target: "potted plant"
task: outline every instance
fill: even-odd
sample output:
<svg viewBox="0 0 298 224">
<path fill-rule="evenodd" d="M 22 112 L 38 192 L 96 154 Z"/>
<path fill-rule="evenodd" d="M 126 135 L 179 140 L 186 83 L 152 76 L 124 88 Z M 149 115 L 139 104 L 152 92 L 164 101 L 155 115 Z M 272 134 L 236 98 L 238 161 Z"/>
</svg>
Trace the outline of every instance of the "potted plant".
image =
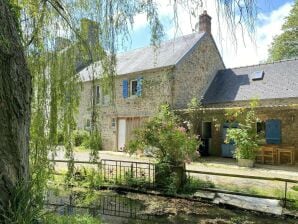
<svg viewBox="0 0 298 224">
<path fill-rule="evenodd" d="M 254 109 L 258 103 L 257 101 L 251 101 L 250 105 L 250 109 L 244 115 L 243 121 L 239 123 L 239 128 L 228 128 L 227 135 L 227 142 L 233 142 L 236 148 L 235 152 L 235 156 L 238 161 L 239 166 L 249 167 L 253 167 L 255 162 L 256 157 L 258 153 L 259 147 L 258 143 L 259 141 L 259 137 L 257 133 L 256 127 L 256 123 L 258 119 L 255 113 Z"/>
<path fill-rule="evenodd" d="M 153 118 L 146 122 L 143 128 L 139 129 L 135 132 L 135 140 L 129 141 L 128 150 L 130 153 L 134 153 L 139 150 L 144 151 L 149 154 L 157 160 L 156 171 L 156 183 L 162 185 L 169 185 L 169 181 L 163 181 L 168 177 L 173 177 L 174 185 L 175 185 L 177 189 L 182 186 L 186 178 L 185 173 L 185 162 L 190 160 L 196 154 L 196 150 L 200 142 L 195 135 L 188 133 L 184 127 L 180 126 L 181 123 L 179 119 L 170 109 L 168 105 L 162 105 L 158 113 Z"/>
</svg>

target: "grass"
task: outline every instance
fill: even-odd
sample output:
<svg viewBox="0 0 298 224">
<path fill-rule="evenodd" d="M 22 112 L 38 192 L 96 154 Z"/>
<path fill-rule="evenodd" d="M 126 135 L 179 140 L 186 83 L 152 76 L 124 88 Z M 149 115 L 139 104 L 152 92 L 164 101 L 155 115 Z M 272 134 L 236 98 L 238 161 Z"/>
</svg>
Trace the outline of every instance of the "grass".
<svg viewBox="0 0 298 224">
<path fill-rule="evenodd" d="M 102 223 L 99 218 L 92 217 L 89 215 L 63 215 L 51 214 L 47 214 L 43 219 L 42 223 L 45 224 L 54 224 L 52 223 L 59 224 L 100 224 Z"/>
<path fill-rule="evenodd" d="M 206 181 L 196 178 L 190 177 L 182 188 L 182 189 L 179 190 L 178 193 L 183 194 L 191 194 L 195 193 L 198 189 L 203 188 L 213 188 L 216 186 L 210 181 Z"/>
</svg>

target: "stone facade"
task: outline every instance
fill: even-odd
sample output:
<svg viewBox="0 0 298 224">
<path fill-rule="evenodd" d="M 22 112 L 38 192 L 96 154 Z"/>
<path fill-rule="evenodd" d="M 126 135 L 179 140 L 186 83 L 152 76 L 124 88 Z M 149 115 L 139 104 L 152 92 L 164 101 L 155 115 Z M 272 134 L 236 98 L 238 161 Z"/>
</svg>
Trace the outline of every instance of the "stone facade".
<svg viewBox="0 0 298 224">
<path fill-rule="evenodd" d="M 215 43 L 212 37 L 208 35 L 203 38 L 198 45 L 193 48 L 181 61 L 176 67 L 174 71 L 173 99 L 173 106 L 175 109 L 182 108 L 186 108 L 188 104 L 192 98 L 197 98 L 200 100 L 212 81 L 218 70 L 224 69 L 224 65 L 222 59 Z"/>
<path fill-rule="evenodd" d="M 138 73 L 118 76 L 115 79 L 115 97 L 114 101 L 109 103 L 106 105 L 100 104 L 96 106 L 99 113 L 99 122 L 101 129 L 102 137 L 104 145 L 104 149 L 109 150 L 117 150 L 117 121 L 121 118 L 140 118 L 144 119 L 153 115 L 158 109 L 161 104 L 171 102 L 171 92 L 172 69 L 161 69 L 154 71 L 146 71 Z M 91 118 L 91 104 L 92 82 L 83 82 L 83 87 L 77 121 L 79 130 L 85 128 L 87 120 Z M 143 87 L 142 96 L 139 97 L 135 96 L 130 96 L 127 98 L 123 98 L 122 93 L 122 80 L 134 80 L 139 77 L 143 77 Z"/>
<path fill-rule="evenodd" d="M 261 121 L 265 121 L 271 119 L 277 119 L 281 121 L 281 141 L 282 145 L 298 147 L 298 98 L 291 98 L 293 99 L 276 100 L 278 99 L 270 100 L 264 100 L 260 101 L 260 106 L 256 110 L 257 116 Z M 215 104 L 208 108 L 205 108 L 202 118 L 203 121 L 212 123 L 211 130 L 212 135 L 211 146 L 209 150 L 210 155 L 215 156 L 221 156 L 221 145 L 224 141 L 222 135 L 222 124 L 226 121 L 225 115 L 227 108 L 244 107 L 248 107 L 249 102 L 243 102 L 238 102 L 223 104 Z M 296 161 L 298 161 L 298 153 L 296 153 Z"/>
<path fill-rule="evenodd" d="M 129 119 L 133 118 L 143 120 L 155 114 L 161 104 L 167 103 L 173 108 L 186 108 L 188 102 L 194 97 L 200 98 L 210 82 L 211 82 L 218 69 L 224 68 L 224 66 L 219 53 L 211 35 L 205 35 L 203 39 L 198 42 L 190 52 L 180 61 L 178 65 L 159 69 L 155 69 L 134 73 L 115 76 L 115 100 L 106 105 L 99 104 L 97 107 L 99 112 L 99 120 L 104 148 L 106 150 L 117 150 L 118 140 L 118 124 L 119 119 Z M 84 129 L 91 117 L 92 85 L 92 81 L 83 82 L 83 87 L 81 97 L 77 122 L 79 129 Z M 140 77 L 143 77 L 142 94 L 140 97 L 135 96 L 123 97 L 123 79 L 129 82 Z"/>
</svg>

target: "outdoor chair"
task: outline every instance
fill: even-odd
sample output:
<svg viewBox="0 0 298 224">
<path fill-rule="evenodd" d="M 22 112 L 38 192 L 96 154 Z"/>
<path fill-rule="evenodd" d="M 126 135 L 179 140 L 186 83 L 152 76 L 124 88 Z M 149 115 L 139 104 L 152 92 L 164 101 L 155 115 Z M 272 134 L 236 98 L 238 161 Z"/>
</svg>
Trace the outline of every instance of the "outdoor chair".
<svg viewBox="0 0 298 224">
<path fill-rule="evenodd" d="M 261 162 L 265 164 L 269 164 L 273 165 L 277 163 L 277 161 L 278 155 L 276 146 L 266 146 L 261 148 L 263 156 L 263 161 Z"/>
</svg>

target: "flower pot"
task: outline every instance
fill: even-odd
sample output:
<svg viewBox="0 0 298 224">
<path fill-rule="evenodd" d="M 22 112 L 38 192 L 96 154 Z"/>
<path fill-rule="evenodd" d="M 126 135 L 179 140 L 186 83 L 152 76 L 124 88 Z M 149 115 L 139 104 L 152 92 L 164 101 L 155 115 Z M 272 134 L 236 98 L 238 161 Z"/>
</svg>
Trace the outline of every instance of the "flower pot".
<svg viewBox="0 0 298 224">
<path fill-rule="evenodd" d="M 248 159 L 238 159 L 238 166 L 243 167 L 247 167 L 251 168 L 254 167 L 255 161 L 256 160 Z"/>
</svg>

